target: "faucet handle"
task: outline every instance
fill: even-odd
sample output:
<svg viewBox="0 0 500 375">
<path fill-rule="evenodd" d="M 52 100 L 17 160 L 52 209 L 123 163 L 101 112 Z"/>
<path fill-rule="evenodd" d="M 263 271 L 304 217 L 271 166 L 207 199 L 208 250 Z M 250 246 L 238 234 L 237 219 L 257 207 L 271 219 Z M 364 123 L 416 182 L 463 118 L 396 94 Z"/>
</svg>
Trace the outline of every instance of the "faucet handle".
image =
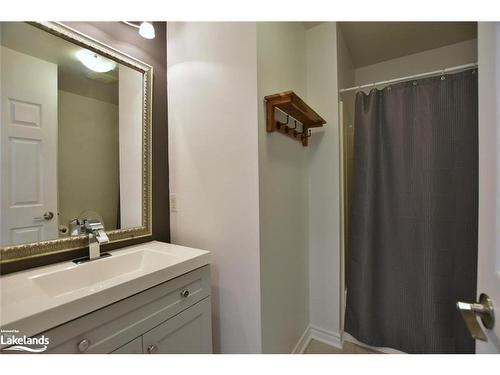
<svg viewBox="0 0 500 375">
<path fill-rule="evenodd" d="M 104 228 L 103 224 L 100 221 L 92 219 L 84 219 L 84 226 L 86 230 L 87 233 L 96 231 L 103 230 Z"/>
<path fill-rule="evenodd" d="M 105 230 L 99 229 L 101 230 L 97 230 L 96 234 L 96 238 L 97 240 L 100 244 L 104 244 L 109 242 L 109 239 L 107 235 L 104 231 Z"/>
</svg>

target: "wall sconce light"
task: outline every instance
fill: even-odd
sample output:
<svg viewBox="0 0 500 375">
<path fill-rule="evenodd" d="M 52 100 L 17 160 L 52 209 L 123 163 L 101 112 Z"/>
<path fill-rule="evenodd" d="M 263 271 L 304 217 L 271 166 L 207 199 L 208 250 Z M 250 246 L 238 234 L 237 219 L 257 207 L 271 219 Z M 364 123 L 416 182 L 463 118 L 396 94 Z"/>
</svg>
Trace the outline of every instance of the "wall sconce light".
<svg viewBox="0 0 500 375">
<path fill-rule="evenodd" d="M 144 38 L 149 39 L 154 39 L 155 37 L 155 31 L 153 26 L 152 23 L 148 22 L 143 22 L 138 25 L 134 23 L 126 21 L 121 21 L 124 23 L 128 25 L 137 29 L 138 29 L 138 33 Z"/>
</svg>

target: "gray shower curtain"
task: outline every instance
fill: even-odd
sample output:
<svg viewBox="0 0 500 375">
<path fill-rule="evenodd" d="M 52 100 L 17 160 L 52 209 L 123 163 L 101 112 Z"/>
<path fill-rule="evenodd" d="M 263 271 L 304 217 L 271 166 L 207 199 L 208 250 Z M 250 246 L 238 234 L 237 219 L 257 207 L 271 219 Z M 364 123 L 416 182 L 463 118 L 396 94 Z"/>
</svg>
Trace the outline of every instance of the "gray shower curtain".
<svg viewBox="0 0 500 375">
<path fill-rule="evenodd" d="M 460 73 L 399 84 L 356 96 L 353 193 L 348 270 L 345 330 L 360 341 L 373 346 L 389 347 L 410 353 L 474 353 L 474 344 L 455 306 L 456 301 L 474 301 L 476 296 L 478 173 L 477 71 L 469 70 Z"/>
</svg>

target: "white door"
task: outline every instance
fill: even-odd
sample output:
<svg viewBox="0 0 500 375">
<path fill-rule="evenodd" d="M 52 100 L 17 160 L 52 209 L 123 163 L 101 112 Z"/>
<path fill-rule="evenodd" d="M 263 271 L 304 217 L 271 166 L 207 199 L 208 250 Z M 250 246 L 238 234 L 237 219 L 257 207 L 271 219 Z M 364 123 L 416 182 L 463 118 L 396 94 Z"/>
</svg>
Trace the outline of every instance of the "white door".
<svg viewBox="0 0 500 375">
<path fill-rule="evenodd" d="M 478 23 L 478 51 L 479 73 L 478 77 L 479 107 L 479 177 L 478 270 L 478 284 L 477 288 L 478 296 L 483 292 L 491 298 L 497 321 L 491 329 L 486 329 L 481 321 L 481 327 L 486 334 L 488 342 L 476 340 L 476 353 L 500 353 L 500 292 L 500 102 L 500 23 Z"/>
<path fill-rule="evenodd" d="M 1 121 L 0 127 L 1 149 L 1 234 L 0 243 L 4 245 L 17 244 L 57 238 L 58 234 L 57 215 L 57 65 L 4 47 L 0 47 Z"/>
</svg>

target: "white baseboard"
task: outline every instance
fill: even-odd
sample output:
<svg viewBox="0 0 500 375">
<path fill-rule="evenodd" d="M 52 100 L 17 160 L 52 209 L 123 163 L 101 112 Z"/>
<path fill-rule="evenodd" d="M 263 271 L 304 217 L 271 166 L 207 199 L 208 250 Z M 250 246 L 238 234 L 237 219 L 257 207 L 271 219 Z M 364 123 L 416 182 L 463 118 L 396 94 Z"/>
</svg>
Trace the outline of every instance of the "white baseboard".
<svg viewBox="0 0 500 375">
<path fill-rule="evenodd" d="M 387 347 L 376 347 L 365 344 L 364 343 L 359 341 L 347 332 L 344 332 L 343 338 L 344 340 L 365 348 L 381 352 L 387 354 L 408 354 L 399 350 Z"/>
<path fill-rule="evenodd" d="M 310 326 L 307 326 L 296 345 L 292 351 L 292 354 L 303 354 L 306 349 L 311 339 L 310 334 Z"/>
<path fill-rule="evenodd" d="M 337 348 L 342 349 L 343 347 L 341 336 L 338 332 L 329 331 L 313 325 L 310 325 L 310 335 L 311 339 L 314 339 L 321 342 Z"/>
<path fill-rule="evenodd" d="M 359 341 L 347 332 L 344 332 L 342 336 L 338 333 L 329 331 L 313 325 L 308 325 L 298 341 L 291 354 L 303 354 L 307 348 L 311 340 L 313 339 L 334 347 L 341 349 L 343 348 L 343 342 L 346 341 L 357 345 L 366 348 L 388 354 L 406 354 L 406 353 L 392 348 L 384 347 L 374 347 Z"/>
<path fill-rule="evenodd" d="M 303 354 L 312 339 L 319 341 L 326 344 L 337 348 L 342 349 L 342 343 L 340 334 L 322 329 L 322 328 L 313 325 L 309 325 L 305 330 L 293 350 L 291 354 Z"/>
</svg>

